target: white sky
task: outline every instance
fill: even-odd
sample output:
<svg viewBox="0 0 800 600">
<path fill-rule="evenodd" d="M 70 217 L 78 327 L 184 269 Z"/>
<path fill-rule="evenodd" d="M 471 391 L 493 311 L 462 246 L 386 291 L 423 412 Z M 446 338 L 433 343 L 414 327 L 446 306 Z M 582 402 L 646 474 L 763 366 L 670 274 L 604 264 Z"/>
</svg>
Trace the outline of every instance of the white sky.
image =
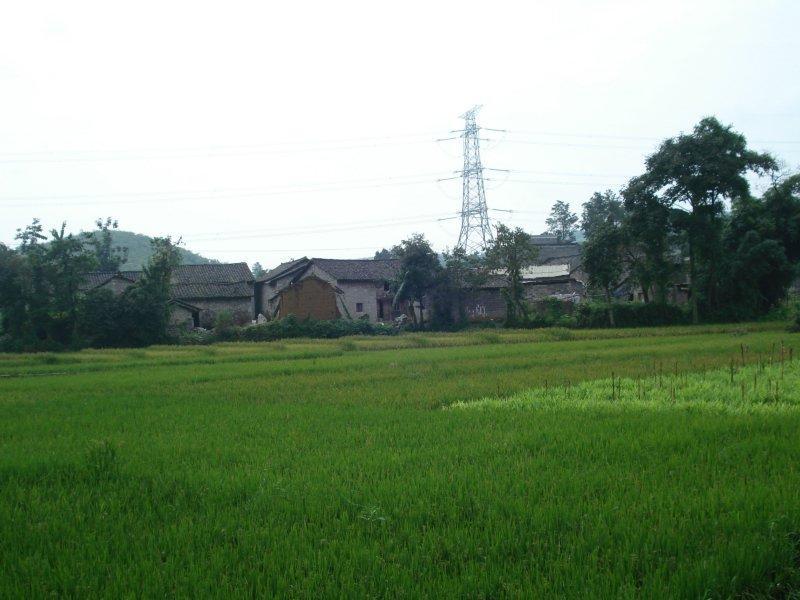
<svg viewBox="0 0 800 600">
<path fill-rule="evenodd" d="M 450 218 L 460 209 L 460 181 L 436 182 L 462 166 L 458 141 L 434 142 L 462 124 L 458 116 L 474 104 L 483 104 L 479 125 L 510 130 L 508 134 L 488 133 L 482 152 L 485 166 L 519 171 L 511 174 L 487 173 L 488 207 L 520 212 L 490 212 L 492 218 L 539 233 L 554 200 L 568 201 L 576 212 L 593 191 L 619 187 L 641 171 L 643 159 L 661 139 L 688 130 L 702 117 L 711 113 L 744 133 L 755 149 L 772 151 L 795 170 L 800 164 L 800 1 L 464 2 L 126 2 L 49 1 L 4 2 L 0 11 L 0 239 L 12 244 L 15 230 L 39 216 L 48 228 L 67 220 L 70 230 L 90 229 L 96 217 L 114 216 L 122 228 L 152 235 L 182 236 L 187 248 L 224 261 L 259 261 L 267 267 L 298 256 L 360 257 L 421 231 L 441 250 L 456 244 L 459 220 Z"/>
</svg>

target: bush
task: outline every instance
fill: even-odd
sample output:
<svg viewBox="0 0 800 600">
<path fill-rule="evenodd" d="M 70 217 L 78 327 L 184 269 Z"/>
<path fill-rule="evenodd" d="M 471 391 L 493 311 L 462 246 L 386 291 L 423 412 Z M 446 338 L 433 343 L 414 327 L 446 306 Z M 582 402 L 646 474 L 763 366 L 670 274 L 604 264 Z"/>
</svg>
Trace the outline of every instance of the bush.
<svg viewBox="0 0 800 600">
<path fill-rule="evenodd" d="M 239 341 L 264 342 L 292 338 L 315 338 L 334 339 L 351 335 L 394 335 L 399 331 L 391 325 L 374 324 L 362 319 L 352 320 L 299 320 L 293 314 L 283 319 L 270 321 L 263 324 L 238 328 L 226 319 L 220 322 L 219 317 L 214 331 L 200 334 L 193 332 L 182 335 L 177 343 L 188 344 L 203 344 L 218 341 Z"/>
<path fill-rule="evenodd" d="M 612 307 L 616 327 L 641 327 L 691 324 L 691 314 L 689 305 L 682 305 L 651 303 L 632 302 L 628 303 L 613 303 Z M 608 311 L 608 304 L 588 302 L 578 305 L 576 319 L 577 326 L 583 328 L 597 328 L 610 327 Z"/>
<path fill-rule="evenodd" d="M 790 330 L 794 332 L 800 332 L 800 296 L 792 298 L 791 303 L 792 304 L 793 318 Z"/>
</svg>

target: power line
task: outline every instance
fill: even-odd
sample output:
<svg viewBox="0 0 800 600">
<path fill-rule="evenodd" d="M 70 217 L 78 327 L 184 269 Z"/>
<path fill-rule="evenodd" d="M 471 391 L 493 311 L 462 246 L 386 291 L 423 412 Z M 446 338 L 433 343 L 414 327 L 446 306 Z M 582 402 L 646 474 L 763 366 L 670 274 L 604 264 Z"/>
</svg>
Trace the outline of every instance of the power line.
<svg viewBox="0 0 800 600">
<path fill-rule="evenodd" d="M 659 142 L 674 136 L 665 136 L 661 137 L 655 136 L 633 136 L 615 135 L 595 133 L 571 133 L 547 131 L 506 130 L 492 130 L 495 131 L 505 131 L 510 134 L 515 135 L 525 135 L 555 137 L 605 139 L 614 140 L 629 140 L 652 141 Z M 752 139 L 747 142 L 761 144 L 788 144 L 793 145 L 800 144 L 800 140 L 766 140 Z"/>
<path fill-rule="evenodd" d="M 96 149 L 92 150 L 80 149 L 44 150 L 8 153 L 0 151 L 0 158 L 19 157 L 51 157 L 57 154 L 115 154 L 134 153 L 138 154 L 154 152 L 158 153 L 169 152 L 198 152 L 260 149 L 281 146 L 315 146 L 335 144 L 345 144 L 420 137 L 428 139 L 438 132 L 419 132 L 417 133 L 405 133 L 347 138 L 340 138 L 313 140 L 286 140 L 248 144 L 215 144 L 200 146 L 162 147 L 115 149 Z"/>
<path fill-rule="evenodd" d="M 159 154 L 152 154 L 142 153 L 126 155 L 100 154 L 93 156 L 46 156 L 31 158 L 9 158 L 0 156 L 0 164 L 44 164 L 118 161 L 141 160 L 154 160 L 222 158 L 235 158 L 251 156 L 282 155 L 309 152 L 341 151 L 359 149 L 372 149 L 406 145 L 425 144 L 431 143 L 430 139 L 419 140 L 358 144 L 339 146 L 322 146 L 303 148 L 286 148 L 274 150 L 265 149 L 257 150 L 233 150 L 217 151 L 213 150 L 185 152 L 175 152 L 163 151 Z"/>
<path fill-rule="evenodd" d="M 306 183 L 292 183 L 267 187 L 227 188 L 220 188 L 185 190 L 156 190 L 132 192 L 113 192 L 90 194 L 51 195 L 25 196 L 0 196 L 0 200 L 44 200 L 94 198 L 127 197 L 139 197 L 151 195 L 164 196 L 178 195 L 219 194 L 229 194 L 270 191 L 277 189 L 306 188 L 317 186 L 322 186 L 379 181 L 389 181 L 405 179 L 412 179 L 438 176 L 441 172 L 428 172 L 422 173 L 374 177 Z"/>
<path fill-rule="evenodd" d="M 309 187 L 302 189 L 268 189 L 234 193 L 226 192 L 198 195 L 139 197 L 135 199 L 126 199 L 113 201 L 105 200 L 91 200 L 65 203 L 56 201 L 48 202 L 5 204 L 1 206 L 9 208 L 19 207 L 64 206 L 99 205 L 111 205 L 138 204 L 148 202 L 175 202 L 192 201 L 213 199 L 217 200 L 232 198 L 257 198 L 261 197 L 311 193 L 345 191 L 429 184 L 434 184 L 435 179 L 425 179 L 402 181 L 388 181 L 380 183 L 350 186 L 333 185 L 326 187 Z"/>
<path fill-rule="evenodd" d="M 403 218 L 393 218 L 389 220 L 368 221 L 359 223 L 350 222 L 333 225 L 323 225 L 305 228 L 276 228 L 265 230 L 256 230 L 233 232 L 220 232 L 183 236 L 184 240 L 195 242 L 204 242 L 223 241 L 243 239 L 269 238 L 317 234 L 359 230 L 365 230 L 436 222 L 441 218 L 456 218 L 458 214 L 446 213 L 410 216 Z"/>
</svg>

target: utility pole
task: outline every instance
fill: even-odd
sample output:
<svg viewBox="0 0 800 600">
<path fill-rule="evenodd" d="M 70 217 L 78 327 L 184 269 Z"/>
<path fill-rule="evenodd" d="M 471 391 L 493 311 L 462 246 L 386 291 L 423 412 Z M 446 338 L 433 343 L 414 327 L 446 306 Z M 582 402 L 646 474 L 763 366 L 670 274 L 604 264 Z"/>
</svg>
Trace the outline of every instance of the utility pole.
<svg viewBox="0 0 800 600">
<path fill-rule="evenodd" d="M 483 251 L 493 239 L 485 196 L 483 169 L 480 156 L 479 138 L 479 128 L 476 122 L 476 115 L 481 106 L 477 105 L 461 116 L 465 121 L 464 129 L 460 132 L 463 144 L 462 195 L 461 226 L 458 241 L 456 247 L 462 248 L 470 253 Z"/>
</svg>

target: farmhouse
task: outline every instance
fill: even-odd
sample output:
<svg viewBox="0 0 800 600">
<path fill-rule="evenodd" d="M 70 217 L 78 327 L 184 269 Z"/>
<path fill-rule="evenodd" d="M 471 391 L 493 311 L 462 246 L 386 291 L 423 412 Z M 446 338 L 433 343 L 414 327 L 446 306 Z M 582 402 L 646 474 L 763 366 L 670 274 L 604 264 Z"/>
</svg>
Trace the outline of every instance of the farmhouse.
<svg viewBox="0 0 800 600">
<path fill-rule="evenodd" d="M 181 265 L 173 270 L 171 281 L 172 323 L 178 325 L 211 327 L 215 317 L 222 311 L 229 311 L 233 316 L 235 321 L 242 323 L 251 321 L 254 316 L 254 278 L 246 263 Z M 85 291 L 101 288 L 110 290 L 113 294 L 120 294 L 141 278 L 143 271 L 119 271 L 117 272 L 92 272 L 86 274 L 82 288 Z"/>
<path fill-rule="evenodd" d="M 304 257 L 280 265 L 256 280 L 256 312 L 271 318 L 282 318 L 291 314 L 301 318 L 327 319 L 344 318 L 366 318 L 373 322 L 390 320 L 403 312 L 392 308 L 393 296 L 390 290 L 390 283 L 399 275 L 400 261 L 396 259 L 377 260 L 369 259 L 329 259 Z"/>
<path fill-rule="evenodd" d="M 533 304 L 549 298 L 554 298 L 569 303 L 576 303 L 585 296 L 585 285 L 571 274 L 569 264 L 557 265 L 541 265 L 528 268 L 523 271 L 523 293 L 526 303 Z M 506 303 L 502 293 L 509 285 L 507 275 L 494 273 L 488 276 L 482 285 L 471 293 L 467 306 L 467 313 L 470 320 L 493 319 L 504 319 L 506 315 Z"/>
</svg>

